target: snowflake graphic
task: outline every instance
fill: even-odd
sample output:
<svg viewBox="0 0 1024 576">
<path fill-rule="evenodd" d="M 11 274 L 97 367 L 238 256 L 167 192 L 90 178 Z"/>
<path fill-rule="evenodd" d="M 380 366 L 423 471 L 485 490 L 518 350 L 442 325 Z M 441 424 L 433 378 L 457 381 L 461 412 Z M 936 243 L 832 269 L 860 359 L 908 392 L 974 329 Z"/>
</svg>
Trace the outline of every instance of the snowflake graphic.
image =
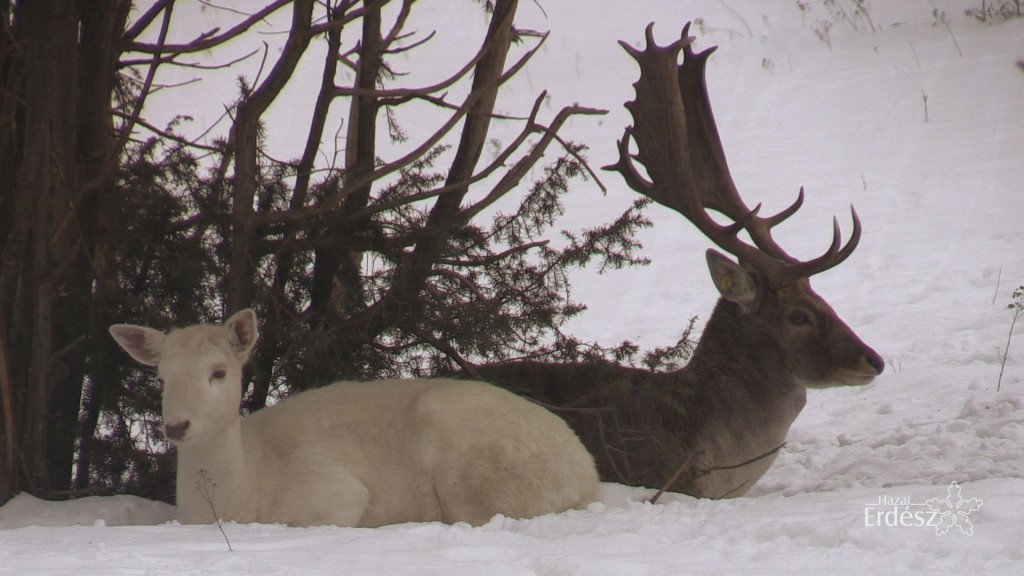
<svg viewBox="0 0 1024 576">
<path fill-rule="evenodd" d="M 945 535 L 953 526 L 957 526 L 964 535 L 973 535 L 974 526 L 969 519 L 969 515 L 982 507 L 983 501 L 977 498 L 965 499 L 961 496 L 961 488 L 955 480 L 948 486 L 947 497 L 943 499 L 937 498 L 928 499 L 925 503 L 931 510 L 938 513 L 939 522 L 936 526 L 936 535 Z"/>
</svg>

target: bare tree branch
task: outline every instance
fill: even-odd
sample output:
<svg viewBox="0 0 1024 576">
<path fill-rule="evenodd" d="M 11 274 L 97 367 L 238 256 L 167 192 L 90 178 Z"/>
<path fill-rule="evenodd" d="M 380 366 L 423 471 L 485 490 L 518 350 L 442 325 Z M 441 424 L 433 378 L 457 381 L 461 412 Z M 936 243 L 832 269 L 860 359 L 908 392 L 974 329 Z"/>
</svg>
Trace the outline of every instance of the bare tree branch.
<svg viewBox="0 0 1024 576">
<path fill-rule="evenodd" d="M 378 301 L 361 313 L 350 318 L 342 325 L 374 338 L 389 326 L 400 324 L 414 312 L 431 270 L 447 243 L 454 227 L 465 221 L 460 216 L 460 205 L 468 189 L 468 185 L 439 197 L 431 210 L 423 227 L 418 230 L 415 248 L 408 256 L 399 262 L 394 282 Z M 448 173 L 447 183 L 466 182 L 471 178 L 485 143 L 490 119 L 489 115 L 493 110 L 508 51 L 512 41 L 513 20 L 518 0 L 497 0 L 485 41 L 490 46 L 474 70 L 472 91 L 463 110 L 466 118 L 458 145 Z"/>
<path fill-rule="evenodd" d="M 441 259 L 437 262 L 440 264 L 461 267 L 478 267 L 491 265 L 515 254 L 528 251 L 534 248 L 545 246 L 549 244 L 549 240 L 543 240 L 529 243 L 514 247 L 499 253 L 489 255 L 483 258 L 473 260 Z"/>
<path fill-rule="evenodd" d="M 360 187 L 395 173 L 422 156 L 439 143 L 444 136 L 451 132 L 468 112 L 468 108 L 481 96 L 478 92 L 469 95 L 463 105 L 433 134 L 417 147 L 396 160 L 382 165 L 371 172 L 346 183 L 334 196 L 316 205 L 280 212 L 271 212 L 254 215 L 254 225 L 261 226 L 294 222 L 322 215 L 335 210 L 351 192 Z"/>
<path fill-rule="evenodd" d="M 127 51 L 157 54 L 158 53 L 172 53 L 179 54 L 199 52 L 211 49 L 239 36 L 274 12 L 286 5 L 293 2 L 293 0 L 276 0 L 222 34 L 217 34 L 217 28 L 202 34 L 191 42 L 180 44 L 166 44 L 160 41 L 156 44 L 135 42 L 131 39 L 127 45 Z"/>
<path fill-rule="evenodd" d="M 454 361 L 464 371 L 473 378 L 480 379 L 480 376 L 474 365 L 461 356 L 457 350 L 447 342 L 423 331 L 418 329 L 413 331 L 414 335 L 443 353 Z"/>
<path fill-rule="evenodd" d="M 382 39 L 381 44 L 383 53 L 389 53 L 391 44 L 400 38 L 401 32 L 408 20 L 414 0 L 402 0 L 402 5 L 391 29 Z M 434 35 L 433 32 L 427 36 L 427 40 Z"/>
<path fill-rule="evenodd" d="M 464 210 L 464 218 L 471 219 L 516 187 L 543 155 L 546 149 L 562 126 L 572 115 L 603 115 L 608 111 L 578 106 L 570 106 L 562 109 L 547 128 L 537 129 L 545 133 L 530 152 L 516 163 L 494 187 L 486 197 L 474 205 Z M 531 121 L 535 128 L 539 127 Z"/>
<path fill-rule="evenodd" d="M 162 64 L 184 68 L 188 68 L 204 70 L 217 70 L 230 68 L 258 53 L 259 49 L 255 49 L 246 54 L 227 62 L 219 64 L 209 64 L 197 62 L 180 62 L 176 60 L 181 54 L 172 54 L 155 56 L 150 58 L 142 58 L 121 60 L 119 63 L 119 68 L 127 68 L 135 66 L 147 65 L 151 65 L 155 63 Z"/>
<path fill-rule="evenodd" d="M 188 139 L 183 136 L 167 130 L 161 129 L 150 123 L 144 119 L 140 118 L 136 120 L 136 125 L 142 127 L 160 137 L 183 145 L 187 147 L 210 152 L 221 152 L 222 148 L 215 146 L 200 143 L 197 139 Z M 114 116 L 124 117 L 124 114 L 114 112 Z"/>
<path fill-rule="evenodd" d="M 139 94 L 135 102 L 135 106 L 130 116 L 123 125 L 118 136 L 115 150 L 121 150 L 126 144 L 140 117 L 155 77 L 156 71 L 159 66 L 161 51 L 154 52 L 156 57 L 150 66 Z M 163 13 L 163 19 L 158 37 L 157 47 L 164 44 L 169 30 L 173 7 L 173 0 L 167 6 Z M 116 162 L 116 156 L 110 162 Z"/>
<path fill-rule="evenodd" d="M 421 39 L 410 44 L 396 48 L 390 48 L 386 50 L 386 54 L 393 55 L 401 54 L 415 49 L 427 43 L 436 36 L 436 32 L 432 31 L 428 35 Z M 395 39 L 398 40 L 402 39 L 402 36 Z"/>
<path fill-rule="evenodd" d="M 123 38 L 128 41 L 133 41 L 154 21 L 161 11 L 172 9 L 174 4 L 175 0 L 158 0 L 124 33 Z"/>
<path fill-rule="evenodd" d="M 340 5 L 341 11 L 346 15 L 342 18 L 320 24 L 313 25 L 310 30 L 311 35 L 315 35 L 328 32 L 332 29 L 337 28 L 342 28 L 348 23 L 363 17 L 368 13 L 378 10 L 392 0 L 364 0 L 364 7 L 350 12 L 347 10 L 354 4 L 350 0 L 346 0 Z"/>
<path fill-rule="evenodd" d="M 134 108 L 120 129 L 113 150 L 118 151 L 123 150 L 130 138 L 136 124 L 139 120 L 147 98 L 151 91 L 156 72 L 159 65 L 159 52 L 150 66 L 138 95 L 135 100 Z M 107 177 L 116 166 L 119 158 L 117 153 L 110 155 L 105 164 L 94 176 L 90 181 L 83 183 L 77 193 L 77 197 L 81 198 L 107 183 Z M 173 0 L 171 0 L 163 10 L 163 18 L 158 38 L 158 45 L 165 43 L 169 29 L 173 7 Z"/>
<path fill-rule="evenodd" d="M 251 304 L 251 293 L 254 288 L 252 278 L 255 268 L 250 247 L 253 241 L 254 201 L 258 175 L 258 144 L 257 139 L 260 121 L 265 111 L 278 96 L 292 76 L 311 39 L 310 29 L 314 0 L 294 0 L 291 28 L 280 57 L 268 74 L 267 78 L 244 99 L 239 106 L 232 133 L 233 139 L 235 169 L 232 211 L 232 235 L 230 265 L 226 285 L 226 306 L 229 311 L 240 309 Z"/>
<path fill-rule="evenodd" d="M 484 43 L 475 55 L 461 68 L 446 79 L 432 85 L 416 88 L 403 88 L 382 90 L 378 89 L 367 90 L 359 88 L 339 87 L 335 88 L 335 94 L 345 96 L 371 96 L 379 98 L 400 98 L 419 97 L 425 94 L 432 94 L 447 89 L 466 76 L 480 61 L 490 48 L 490 44 Z"/>
</svg>

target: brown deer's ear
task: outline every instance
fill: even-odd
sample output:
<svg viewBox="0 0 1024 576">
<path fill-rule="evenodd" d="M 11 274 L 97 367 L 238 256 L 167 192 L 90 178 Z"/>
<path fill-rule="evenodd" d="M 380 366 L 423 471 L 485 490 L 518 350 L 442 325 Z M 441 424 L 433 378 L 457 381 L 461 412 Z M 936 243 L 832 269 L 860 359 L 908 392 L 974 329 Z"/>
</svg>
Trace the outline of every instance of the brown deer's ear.
<svg viewBox="0 0 1024 576">
<path fill-rule="evenodd" d="M 757 296 L 756 282 L 752 276 L 738 264 L 734 262 L 716 250 L 708 249 L 706 254 L 709 270 L 716 287 L 723 298 L 746 307 L 752 305 Z"/>
</svg>

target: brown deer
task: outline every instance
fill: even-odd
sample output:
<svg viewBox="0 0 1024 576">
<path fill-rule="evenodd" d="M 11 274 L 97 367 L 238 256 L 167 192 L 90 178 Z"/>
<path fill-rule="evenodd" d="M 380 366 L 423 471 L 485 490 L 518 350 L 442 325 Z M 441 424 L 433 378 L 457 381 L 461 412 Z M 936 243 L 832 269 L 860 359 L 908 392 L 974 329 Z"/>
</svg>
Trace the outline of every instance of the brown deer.
<svg viewBox="0 0 1024 576">
<path fill-rule="evenodd" d="M 640 66 L 640 79 L 635 83 L 636 99 L 625 104 L 635 121 L 618 144 L 620 160 L 608 169 L 618 171 L 632 189 L 683 215 L 720 248 L 738 258 L 738 264 L 712 248 L 707 251 L 708 267 L 721 297 L 687 366 L 673 373 L 660 373 L 607 363 L 565 364 L 517 362 L 478 367 L 479 376 L 544 404 L 566 418 L 596 458 L 602 479 L 636 485 L 662 487 L 700 497 L 720 498 L 742 495 L 768 470 L 784 443 L 790 426 L 806 403 L 806 388 L 867 384 L 884 369 L 883 359 L 863 342 L 810 287 L 809 277 L 839 265 L 856 249 L 861 233 L 859 218 L 852 208 L 853 233 L 844 246 L 835 219 L 832 244 L 822 256 L 803 262 L 789 255 L 772 239 L 772 229 L 795 213 L 804 201 L 802 188 L 795 202 L 776 216 L 764 217 L 744 204 L 730 176 L 707 93 L 704 72 L 711 49 L 694 55 L 686 24 L 681 39 L 665 47 L 655 45 L 651 24 L 646 31 L 647 47 L 641 51 L 621 43 Z M 709 208 L 723 214 L 733 222 L 720 225 L 708 215 Z M 745 229 L 753 244 L 739 238 Z M 635 142 L 636 155 L 630 152 L 630 141 Z M 642 163 L 646 176 L 633 163 Z"/>
</svg>

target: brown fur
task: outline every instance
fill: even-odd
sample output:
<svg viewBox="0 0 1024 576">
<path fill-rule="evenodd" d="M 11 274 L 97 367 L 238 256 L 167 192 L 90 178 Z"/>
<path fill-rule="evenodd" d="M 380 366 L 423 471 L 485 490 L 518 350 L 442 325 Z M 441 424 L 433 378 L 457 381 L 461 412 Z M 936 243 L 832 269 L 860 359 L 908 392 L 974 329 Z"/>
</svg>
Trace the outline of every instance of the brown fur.
<svg viewBox="0 0 1024 576">
<path fill-rule="evenodd" d="M 734 265 L 725 272 L 737 276 L 726 285 L 742 290 L 725 290 L 704 330 L 703 337 L 687 367 L 673 373 L 659 373 L 607 363 L 565 364 L 518 362 L 478 367 L 482 378 L 541 403 L 563 416 L 595 457 L 602 480 L 659 488 L 682 469 L 670 489 L 696 496 L 716 498 L 742 495 L 761 477 L 775 459 L 791 425 L 805 404 L 807 387 L 866 384 L 883 369 L 882 359 L 850 330 L 804 280 L 776 290 L 766 289 L 753 272 Z"/>
<path fill-rule="evenodd" d="M 885 367 L 877 353 L 865 345 L 810 288 L 808 278 L 838 265 L 851 255 L 861 236 L 860 220 L 852 207 L 853 231 L 843 246 L 838 221 L 833 222 L 833 243 L 822 256 L 803 262 L 786 253 L 772 237 L 772 229 L 796 213 L 803 204 L 803 189 L 791 206 L 772 216 L 761 216 L 760 205 L 749 209 L 733 183 L 710 105 L 704 74 L 712 49 L 694 54 L 686 25 L 680 38 L 666 47 L 655 44 L 652 23 L 647 28 L 645 49 L 620 42 L 641 69 L 634 87 L 637 98 L 625 104 L 634 121 L 618 142 L 619 160 L 607 168 L 619 172 L 627 185 L 648 198 L 682 215 L 718 246 L 739 258 L 739 265 L 713 249 L 706 253 L 710 274 L 722 297 L 687 368 L 662 375 L 608 364 L 585 366 L 568 365 L 510 364 L 480 368 L 481 376 L 544 403 L 568 419 L 596 458 L 603 479 L 659 487 L 671 482 L 670 488 L 697 496 L 717 498 L 743 494 L 762 476 L 777 456 L 791 425 L 806 402 L 806 387 L 867 384 Z M 724 226 L 708 214 L 711 209 L 732 221 Z M 752 244 L 738 236 L 745 230 Z"/>
</svg>

